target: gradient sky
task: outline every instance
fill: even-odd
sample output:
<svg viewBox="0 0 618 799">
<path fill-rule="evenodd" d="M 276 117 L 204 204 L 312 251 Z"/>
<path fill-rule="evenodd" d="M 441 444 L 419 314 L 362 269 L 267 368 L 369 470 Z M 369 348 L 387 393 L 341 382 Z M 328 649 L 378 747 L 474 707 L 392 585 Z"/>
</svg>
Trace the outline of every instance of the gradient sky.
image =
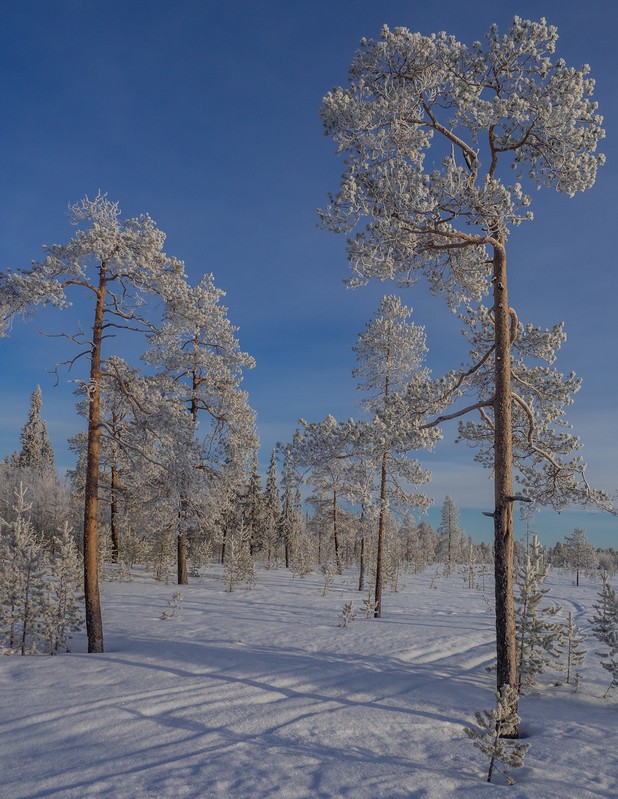
<svg viewBox="0 0 618 799">
<path fill-rule="evenodd" d="M 72 233 L 65 214 L 68 203 L 101 190 L 120 203 L 124 217 L 147 211 L 167 234 L 166 252 L 184 260 L 191 280 L 213 271 L 244 349 L 258 361 L 244 384 L 258 413 L 262 468 L 276 442 L 290 440 L 299 417 L 316 422 L 330 412 L 340 419 L 358 415 L 358 396 L 351 374 L 355 338 L 392 284 L 375 284 L 352 292 L 342 286 L 348 272 L 343 238 L 317 229 L 316 210 L 338 186 L 342 165 L 322 131 L 319 112 L 324 93 L 347 82 L 347 69 L 361 37 L 377 38 L 383 23 L 428 33 L 445 30 L 468 43 L 482 38 L 492 22 L 506 29 L 514 15 L 534 19 L 544 16 L 559 29 L 558 54 L 574 67 L 590 63 L 608 135 L 602 147 L 608 158 L 594 188 L 572 200 L 550 191 L 533 195 L 534 222 L 517 229 L 509 243 L 511 301 L 522 320 L 548 326 L 565 319 L 568 339 L 557 366 L 564 371 L 575 370 L 585 381 L 569 416 L 583 441 L 591 482 L 613 493 L 618 487 L 618 444 L 616 300 L 618 281 L 611 238 L 616 224 L 618 102 L 618 7 L 605 0 L 545 2 L 421 2 L 393 0 L 268 0 L 227 3 L 191 0 L 0 0 L 0 99 L 3 117 L 0 126 L 0 269 L 24 267 L 42 255 L 41 245 L 66 242 Z M 74 412 L 70 374 L 54 387 L 53 365 L 64 357 L 61 341 L 40 336 L 34 330 L 70 331 L 78 318 L 88 325 L 90 311 L 78 306 L 69 314 L 55 311 L 17 325 L 0 344 L 0 457 L 16 449 L 33 387 L 41 385 L 47 422 L 60 467 L 72 465 L 65 440 L 81 426 Z M 444 427 L 444 441 L 426 461 L 435 475 L 429 491 L 438 503 L 428 520 L 436 525 L 443 497 L 449 493 L 460 506 L 462 526 L 478 540 L 490 540 L 491 521 L 479 513 L 492 507 L 490 475 L 473 463 L 471 450 L 451 444 L 457 429 Z M 455 318 L 419 284 L 401 295 L 414 309 L 414 321 L 427 327 L 431 367 L 436 374 L 458 365 L 466 355 Z M 597 545 L 618 547 L 618 521 L 610 516 L 570 512 L 539 514 L 537 525 L 542 541 L 550 544 L 582 525 Z"/>
</svg>

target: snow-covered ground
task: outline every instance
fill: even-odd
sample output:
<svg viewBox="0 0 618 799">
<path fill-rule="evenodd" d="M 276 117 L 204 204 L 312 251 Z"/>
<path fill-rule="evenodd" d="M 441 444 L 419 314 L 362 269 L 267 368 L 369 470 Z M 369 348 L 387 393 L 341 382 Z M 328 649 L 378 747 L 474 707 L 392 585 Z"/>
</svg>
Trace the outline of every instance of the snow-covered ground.
<svg viewBox="0 0 618 799">
<path fill-rule="evenodd" d="M 599 643 L 589 637 L 580 691 L 553 684 L 555 673 L 544 675 L 538 692 L 521 699 L 522 732 L 531 746 L 522 769 L 513 772 L 517 785 L 485 784 L 486 760 L 463 734 L 462 727 L 474 723 L 473 712 L 493 705 L 493 675 L 485 670 L 493 661 L 493 615 L 482 590 L 466 588 L 460 576 L 433 578 L 433 571 L 402 577 L 398 592 L 385 594 L 383 619 L 365 619 L 353 573 L 338 578 L 324 597 L 322 575 L 294 578 L 284 570 L 259 571 L 257 587 L 226 594 L 219 567 L 206 571 L 204 581 L 183 588 L 184 598 L 173 618 L 160 619 L 177 587 L 137 577 L 133 583 L 105 583 L 103 595 L 106 653 L 86 655 L 83 635 L 73 640 L 74 653 L 52 657 L 5 657 L 0 660 L 1 799 L 142 799 L 397 799 L 477 799 L 503 793 L 514 799 L 613 799 L 618 795 L 617 698 L 601 699 L 610 678 L 594 655 Z M 576 589 L 571 575 L 550 574 L 551 598 L 574 612 L 576 622 L 585 632 L 599 585 L 586 580 Z M 348 627 L 339 627 L 339 611 L 352 598 L 360 614 Z M 492 586 L 486 577 L 486 597 L 491 601 Z"/>
</svg>

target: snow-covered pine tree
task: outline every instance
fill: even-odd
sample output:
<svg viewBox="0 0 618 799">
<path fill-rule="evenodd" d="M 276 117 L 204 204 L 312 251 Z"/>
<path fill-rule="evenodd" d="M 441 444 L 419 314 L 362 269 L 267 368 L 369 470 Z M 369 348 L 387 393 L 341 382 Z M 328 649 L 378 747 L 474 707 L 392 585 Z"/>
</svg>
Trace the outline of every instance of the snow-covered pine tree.
<svg viewBox="0 0 618 799">
<path fill-rule="evenodd" d="M 547 667 L 560 668 L 558 660 L 560 653 L 558 647 L 562 633 L 562 625 L 551 620 L 560 610 L 559 606 L 539 607 L 549 589 L 541 587 L 547 576 L 550 567 L 544 561 L 543 552 L 535 533 L 528 548 L 524 564 L 517 572 L 517 593 L 515 599 L 515 610 L 517 653 L 517 690 L 520 695 L 535 684 L 537 676 L 544 672 Z"/>
<path fill-rule="evenodd" d="M 565 537 L 563 551 L 565 564 L 576 572 L 576 586 L 579 586 L 580 571 L 591 571 L 596 568 L 598 561 L 597 553 L 595 548 L 587 539 L 587 535 L 585 530 L 581 528 L 576 528 L 571 536 Z"/>
<path fill-rule="evenodd" d="M 339 422 L 330 414 L 321 422 L 312 424 L 300 419 L 301 429 L 297 430 L 291 443 L 282 446 L 290 469 L 301 468 L 310 472 L 307 482 L 314 487 L 313 502 L 320 517 L 324 522 L 323 528 L 319 527 L 318 556 L 322 558 L 321 535 L 328 529 L 332 534 L 332 543 L 337 570 L 340 575 L 343 571 L 343 556 L 341 542 L 341 502 L 354 498 L 356 486 L 351 478 L 350 463 L 355 452 L 358 439 L 358 424 L 351 419 L 346 422 Z"/>
<path fill-rule="evenodd" d="M 369 423 L 360 426 L 359 453 L 365 463 L 371 463 L 376 474 L 374 495 L 377 507 L 377 540 L 374 593 L 376 619 L 382 615 L 382 596 L 385 574 L 386 523 L 389 511 L 401 506 L 407 512 L 414 508 L 426 510 L 431 502 L 425 495 L 411 491 L 409 487 L 426 483 L 430 474 L 415 460 L 410 458 L 409 452 L 428 443 L 432 434 L 425 431 L 424 435 L 413 435 L 401 429 L 398 415 L 388 412 L 394 395 L 406 391 L 412 382 L 420 384 L 427 381 L 429 374 L 423 363 L 427 348 L 424 328 L 409 321 L 413 311 L 402 304 L 397 296 L 389 295 L 382 298 L 377 312 L 359 335 L 354 350 L 358 364 L 352 375 L 360 379 L 357 388 L 368 393 L 361 405 L 372 417 Z"/>
<path fill-rule="evenodd" d="M 218 480 L 223 469 L 229 439 L 234 438 L 236 447 L 244 448 L 246 455 L 256 450 L 255 413 L 249 406 L 246 393 L 240 390 L 243 370 L 255 366 L 254 358 L 241 351 L 236 335 L 237 330 L 227 318 L 227 308 L 220 303 L 226 293 L 215 287 L 213 274 L 205 274 L 196 287 L 184 285 L 174 299 L 166 305 L 163 322 L 149 337 L 150 346 L 143 360 L 159 369 L 159 377 L 170 378 L 176 398 L 181 402 L 190 420 L 192 437 L 199 457 L 193 465 L 213 481 Z M 189 528 L 195 519 L 195 503 L 190 500 L 196 494 L 193 476 L 189 470 L 184 481 L 178 484 L 178 584 L 188 584 L 187 549 Z"/>
<path fill-rule="evenodd" d="M 597 598 L 597 602 L 593 603 L 594 613 L 590 621 L 594 636 L 606 647 L 607 651 L 597 653 L 601 658 L 601 666 L 610 673 L 612 679 L 604 695 L 606 698 L 618 682 L 618 599 L 614 590 L 610 585 L 608 576 L 604 574 L 602 587 Z"/>
<path fill-rule="evenodd" d="M 575 70 L 555 55 L 558 32 L 543 19 L 537 22 L 516 17 L 504 33 L 493 24 L 484 39 L 468 46 L 445 32 L 429 36 L 398 27 L 383 26 L 379 40 L 363 39 L 349 71 L 349 85 L 335 88 L 325 96 L 321 113 L 326 133 L 334 139 L 345 164 L 340 188 L 319 215 L 326 228 L 346 236 L 352 288 L 374 279 L 393 280 L 409 285 L 423 275 L 432 293 L 442 296 L 451 309 L 466 308 L 463 320 L 471 346 L 470 362 L 401 404 L 400 419 L 419 429 L 475 413 L 480 419 L 460 428 L 460 438 L 480 448 L 478 460 L 493 471 L 494 487 L 494 545 L 497 646 L 497 688 L 517 683 L 513 592 L 514 503 L 516 478 L 531 498 L 558 509 L 573 501 L 611 508 L 608 495 L 591 489 L 585 477 L 577 438 L 565 432 L 564 411 L 579 383 L 573 375 L 564 376 L 548 366 L 526 365 L 530 355 L 551 364 L 564 335 L 561 323 L 548 331 L 520 323 L 508 299 L 507 240 L 512 229 L 531 218 L 529 188 L 552 187 L 570 196 L 592 187 L 604 158 L 595 151 L 604 134 L 596 103 L 590 99 L 594 86 L 587 66 Z M 485 295 L 492 295 L 491 308 L 481 304 Z"/>
<path fill-rule="evenodd" d="M 163 253 L 165 236 L 146 213 L 134 219 L 121 220 L 119 206 L 100 193 L 93 199 L 85 198 L 69 207 L 71 221 L 78 229 L 67 244 L 45 247 L 45 258 L 28 270 L 10 271 L 0 274 L 0 334 L 5 332 L 14 316 L 26 313 L 33 307 L 51 304 L 63 309 L 69 305 L 68 291 L 80 291 L 92 301 L 93 322 L 90 333 L 79 332 L 69 338 L 80 346 L 80 351 L 72 360 L 73 365 L 84 354 L 89 365 L 89 374 L 84 376 L 83 384 L 88 386 L 89 411 L 84 502 L 84 578 L 88 652 L 104 651 L 103 628 L 98 579 L 99 479 L 102 431 L 100 414 L 101 380 L 108 364 L 103 353 L 104 345 L 116 339 L 109 332 L 113 327 L 117 333 L 129 331 L 152 332 L 154 323 L 148 315 L 156 303 L 144 303 L 145 296 L 155 296 L 165 304 L 184 294 L 185 279 L 183 263 Z"/>
<path fill-rule="evenodd" d="M 464 732 L 473 742 L 474 746 L 490 759 L 486 781 L 491 783 L 494 769 L 498 769 L 505 777 L 509 784 L 514 784 L 514 780 L 506 770 L 499 769 L 496 765 L 497 761 L 514 768 L 522 767 L 524 757 L 531 744 L 521 744 L 509 739 L 518 728 L 520 719 L 514 708 L 517 702 L 516 694 L 509 685 L 505 685 L 496 695 L 496 705 L 494 709 L 474 713 L 479 729 L 465 727 Z"/>
</svg>

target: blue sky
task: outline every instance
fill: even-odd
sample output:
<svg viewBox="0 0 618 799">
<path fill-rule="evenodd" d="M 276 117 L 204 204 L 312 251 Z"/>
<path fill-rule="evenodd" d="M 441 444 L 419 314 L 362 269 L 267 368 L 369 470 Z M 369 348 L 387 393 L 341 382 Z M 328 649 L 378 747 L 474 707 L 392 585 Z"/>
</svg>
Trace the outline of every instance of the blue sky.
<svg viewBox="0 0 618 799">
<path fill-rule="evenodd" d="M 617 172 L 618 10 L 606 1 L 430 3 L 352 0 L 268 0 L 230 3 L 187 0 L 53 0 L 1 1 L 0 70 L 2 121 L 0 128 L 0 269 L 24 266 L 41 255 L 41 245 L 66 241 L 72 233 L 66 218 L 66 205 L 100 189 L 119 202 L 125 217 L 148 211 L 167 234 L 166 252 L 184 260 L 192 282 L 208 271 L 224 291 L 231 321 L 238 326 L 241 344 L 258 362 L 244 382 L 257 413 L 264 467 L 275 442 L 290 439 L 299 417 L 317 421 L 330 413 L 342 419 L 358 415 L 358 396 L 352 376 L 354 340 L 391 285 L 377 284 L 351 292 L 342 286 L 347 273 L 344 239 L 318 229 L 315 211 L 337 187 L 342 166 L 321 127 L 319 111 L 324 93 L 347 80 L 347 69 L 361 37 L 378 37 L 382 24 L 403 25 L 426 34 L 443 29 L 469 43 L 482 37 L 493 21 L 505 29 L 515 15 L 535 19 L 543 15 L 560 30 L 559 54 L 575 67 L 590 62 L 601 113 L 605 116 L 607 162 L 592 190 L 571 200 L 550 191 L 533 196 L 534 222 L 519 229 L 510 240 L 511 298 L 522 320 L 548 326 L 565 319 L 568 338 L 558 365 L 564 371 L 575 370 L 585 381 L 569 416 L 582 438 L 591 481 L 612 492 L 618 488 L 616 310 L 618 280 L 611 240 L 615 226 Z M 55 388 L 54 363 L 61 358 L 58 340 L 41 337 L 34 329 L 70 330 L 68 318 L 56 312 L 15 326 L 9 338 L 0 341 L 0 457 L 16 448 L 34 386 L 42 385 L 45 415 L 60 466 L 72 464 L 64 442 L 79 426 L 66 373 Z M 457 431 L 447 426 L 443 443 L 427 461 L 435 475 L 430 489 L 439 509 L 428 517 L 434 525 L 444 495 L 451 494 L 461 508 L 463 526 L 479 540 L 490 538 L 490 521 L 479 513 L 491 507 L 491 483 L 467 448 L 450 444 Z M 401 294 L 417 322 L 427 327 L 431 366 L 436 373 L 459 364 L 465 355 L 456 320 L 419 285 Z M 552 543 L 582 525 L 596 544 L 618 546 L 618 522 L 608 516 L 566 512 L 539 514 L 541 540 Z M 70 316 L 87 324 L 89 313 L 77 307 Z"/>
</svg>

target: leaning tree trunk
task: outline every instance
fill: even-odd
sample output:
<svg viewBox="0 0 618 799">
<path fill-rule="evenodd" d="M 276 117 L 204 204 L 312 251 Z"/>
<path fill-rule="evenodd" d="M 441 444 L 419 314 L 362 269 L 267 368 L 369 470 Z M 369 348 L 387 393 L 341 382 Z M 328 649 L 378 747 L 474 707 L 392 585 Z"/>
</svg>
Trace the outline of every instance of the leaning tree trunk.
<svg viewBox="0 0 618 799">
<path fill-rule="evenodd" d="M 494 486 L 495 504 L 494 515 L 495 594 L 497 657 L 497 690 L 508 684 L 516 691 L 516 638 L 513 584 L 514 544 L 512 442 L 511 348 L 513 334 L 510 309 L 508 304 L 506 258 L 503 237 L 502 245 L 494 248 L 493 265 L 495 344 L 494 455 Z M 511 735 L 516 738 L 519 730 L 513 730 Z"/>
<path fill-rule="evenodd" d="M 89 407 L 85 493 L 84 530 L 84 584 L 86 624 L 88 643 L 88 653 L 99 653 L 104 652 L 103 629 L 98 580 L 98 499 L 101 441 L 100 411 L 101 377 L 101 350 L 103 331 L 104 307 L 107 273 L 107 263 L 103 261 L 100 268 L 100 275 L 93 329 L 89 393 Z"/>
</svg>

